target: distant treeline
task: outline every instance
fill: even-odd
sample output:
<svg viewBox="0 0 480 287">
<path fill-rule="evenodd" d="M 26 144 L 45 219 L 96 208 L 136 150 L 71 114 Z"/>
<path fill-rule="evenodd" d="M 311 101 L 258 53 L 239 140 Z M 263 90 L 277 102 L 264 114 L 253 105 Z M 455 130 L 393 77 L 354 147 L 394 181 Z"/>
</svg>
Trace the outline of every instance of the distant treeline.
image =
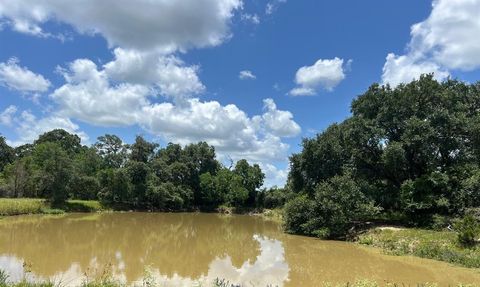
<svg viewBox="0 0 480 287">
<path fill-rule="evenodd" d="M 428 226 L 448 224 L 448 219 L 476 211 L 480 216 L 480 83 L 471 84 L 450 80 L 441 83 L 434 80 L 432 75 L 424 75 L 419 80 L 393 88 L 374 84 L 365 93 L 354 100 L 351 106 L 352 116 L 340 123 L 333 124 L 314 138 L 303 140 L 303 151 L 290 157 L 291 167 L 287 187 L 291 194 L 285 210 L 286 229 L 290 232 L 329 238 L 343 236 L 353 227 L 354 223 L 373 219 L 396 220 L 407 224 Z"/>
<path fill-rule="evenodd" d="M 161 149 L 158 144 L 149 142 L 139 135 L 133 144 L 127 145 L 117 136 L 109 134 L 99 137 L 97 142 L 90 147 L 82 145 L 79 136 L 57 129 L 43 134 L 31 144 L 26 144 L 15 148 L 8 146 L 4 137 L 0 137 L 0 196 L 11 197 L 46 198 L 54 204 L 60 204 L 67 199 L 98 199 L 105 204 L 122 208 L 164 210 L 214 209 L 220 205 L 236 207 L 252 207 L 263 206 L 265 201 L 264 197 L 270 191 L 260 190 L 264 181 L 264 174 L 257 164 L 250 165 L 246 160 L 240 160 L 230 167 L 223 166 L 216 158 L 215 149 L 204 142 L 182 146 L 171 143 Z"/>
</svg>

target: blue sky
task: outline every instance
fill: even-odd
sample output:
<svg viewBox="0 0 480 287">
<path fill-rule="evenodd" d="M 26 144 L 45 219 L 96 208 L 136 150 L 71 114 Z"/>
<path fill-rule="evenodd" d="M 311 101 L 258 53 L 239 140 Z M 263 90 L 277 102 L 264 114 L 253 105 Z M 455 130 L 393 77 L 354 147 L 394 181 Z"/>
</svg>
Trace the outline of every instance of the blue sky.
<svg viewBox="0 0 480 287">
<path fill-rule="evenodd" d="M 112 132 L 130 143 L 138 133 L 163 145 L 170 141 L 184 144 L 204 140 L 215 146 L 221 160 L 246 158 L 262 165 L 267 175 L 267 185 L 283 185 L 288 171 L 288 155 L 300 150 L 301 138 L 315 135 L 332 123 L 349 117 L 351 100 L 361 94 L 373 83 L 388 83 L 393 86 L 410 81 L 423 73 L 434 72 L 439 81 L 449 76 L 474 83 L 480 76 L 480 42 L 476 40 L 480 33 L 480 0 L 325 1 L 303 0 L 243 0 L 113 1 L 4 0 L 0 4 L 0 131 L 13 146 L 34 140 L 39 134 L 56 127 L 80 134 L 85 144 L 92 144 L 98 136 Z"/>
</svg>

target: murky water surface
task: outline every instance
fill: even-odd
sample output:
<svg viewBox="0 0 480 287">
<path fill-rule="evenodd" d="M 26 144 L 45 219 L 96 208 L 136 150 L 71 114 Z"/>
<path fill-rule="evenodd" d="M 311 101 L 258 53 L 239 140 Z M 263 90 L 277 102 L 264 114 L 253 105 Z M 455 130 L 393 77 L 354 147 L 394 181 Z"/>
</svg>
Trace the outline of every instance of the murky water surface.
<svg viewBox="0 0 480 287">
<path fill-rule="evenodd" d="M 387 256 L 375 250 L 349 243 L 325 241 L 282 233 L 279 224 L 256 217 L 242 216 L 226 216 L 211 214 L 114 213 L 102 214 L 73 214 L 62 216 L 23 216 L 0 219 L 0 268 L 6 270 L 14 281 L 26 276 L 31 279 L 50 279 L 65 285 L 78 285 L 84 280 L 108 274 L 125 283 L 141 283 L 145 277 L 155 281 L 159 286 L 209 286 L 215 278 L 224 278 L 232 283 L 250 286 L 322 286 L 324 282 L 339 283 L 364 278 L 374 279 L 380 282 L 392 281 L 408 284 L 423 282 L 438 282 L 442 287 L 459 282 L 480 284 L 480 272 L 476 270 L 454 267 L 449 264 L 416 258 Z"/>
</svg>

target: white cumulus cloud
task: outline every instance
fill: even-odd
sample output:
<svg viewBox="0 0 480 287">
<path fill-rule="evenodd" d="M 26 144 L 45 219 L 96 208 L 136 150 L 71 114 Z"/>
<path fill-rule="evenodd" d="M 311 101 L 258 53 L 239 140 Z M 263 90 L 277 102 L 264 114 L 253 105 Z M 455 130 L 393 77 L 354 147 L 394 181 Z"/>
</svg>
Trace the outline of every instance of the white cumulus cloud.
<svg viewBox="0 0 480 287">
<path fill-rule="evenodd" d="M 306 66 L 299 68 L 297 72 L 296 71 L 295 81 L 298 86 L 290 91 L 289 94 L 294 96 L 311 95 L 315 95 L 320 88 L 330 91 L 334 89 L 341 81 L 345 79 L 345 73 L 346 67 L 344 67 L 344 60 L 337 57 L 333 59 L 320 59 L 311 66 Z M 351 61 L 347 61 L 347 66 L 349 65 Z"/>
<path fill-rule="evenodd" d="M 201 94 L 205 89 L 197 74 L 199 66 L 186 66 L 181 60 L 174 56 L 167 56 L 149 52 L 140 52 L 133 50 L 126 50 L 118 48 L 114 50 L 115 59 L 104 66 L 106 74 L 114 81 L 121 81 L 136 84 L 149 85 L 153 85 L 158 88 L 161 94 L 173 98 L 185 98 L 194 95 Z"/>
<path fill-rule="evenodd" d="M 243 70 L 241 71 L 240 71 L 239 75 L 239 79 L 244 80 L 252 79 L 256 79 L 256 76 L 253 74 L 254 73 L 248 70 Z"/>
<path fill-rule="evenodd" d="M 107 125 L 111 126 L 130 125 L 136 123 L 137 112 L 141 107 L 148 104 L 147 98 L 150 94 L 150 89 L 143 85 L 123 83 L 112 86 L 106 73 L 104 70 L 98 70 L 96 64 L 89 60 L 85 59 L 80 59 L 71 63 L 68 70 L 63 72 L 66 83 L 54 91 L 50 96 L 61 108 L 60 112 L 63 116 L 76 118 L 82 121 L 97 125 Z"/>
<path fill-rule="evenodd" d="M 442 69 L 439 65 L 434 62 L 426 61 L 416 61 L 410 57 L 405 55 L 398 56 L 392 53 L 387 55 L 386 62 L 383 68 L 382 81 L 389 84 L 394 87 L 402 83 L 407 83 L 419 78 L 418 77 L 423 74 L 434 73 L 434 77 L 438 80 L 443 80 L 449 76 L 449 72 Z"/>
<path fill-rule="evenodd" d="M 0 124 L 3 125 L 8 126 L 12 125 L 12 122 L 14 114 L 17 112 L 17 107 L 12 105 L 8 106 L 3 112 L 0 113 Z"/>
<path fill-rule="evenodd" d="M 425 73 L 434 73 L 437 79 L 442 80 L 449 75 L 451 70 L 471 71 L 480 67 L 480 43 L 478 39 L 480 32 L 480 0 L 433 0 L 431 13 L 427 19 L 411 26 L 411 39 L 405 55 L 399 55 L 389 54 L 384 65 L 382 79 L 384 84 L 388 83 L 395 86 L 401 83 L 407 83 Z"/>
<path fill-rule="evenodd" d="M 269 187 L 277 186 L 278 187 L 284 187 L 287 181 L 288 177 L 289 169 L 288 164 L 285 169 L 279 168 L 272 164 L 268 163 L 259 163 L 260 166 L 265 175 L 265 181 L 264 186 Z"/>
<path fill-rule="evenodd" d="M 79 126 L 73 122 L 68 118 L 53 114 L 49 116 L 41 118 L 36 117 L 34 114 L 27 110 L 23 111 L 17 116 L 17 108 L 11 110 L 10 120 L 15 123 L 14 129 L 18 137 L 15 141 L 8 141 L 8 145 L 17 146 L 27 143 L 31 143 L 38 138 L 39 135 L 54 129 L 63 129 L 70 133 L 77 134 L 81 139 L 83 144 L 88 144 L 89 138 L 87 134 L 80 130 Z"/>
<path fill-rule="evenodd" d="M 194 47 L 214 46 L 221 43 L 230 36 L 229 23 L 235 11 L 242 7 L 242 0 L 188 0 L 176 1 L 154 0 L 105 0 L 99 1 L 95 0 L 73 1 L 45 0 L 34 1 L 26 0 L 6 0 L 0 2 L 0 18 L 16 31 L 36 35 L 45 35 L 44 24 L 50 20 L 63 22 L 69 24 L 81 33 L 90 34 L 100 34 L 104 36 L 112 47 L 119 46 L 130 49 L 143 50 L 154 50 L 166 52 L 172 52 L 178 50 L 184 50 Z"/>
<path fill-rule="evenodd" d="M 287 111 L 278 110 L 276 105 L 273 99 L 269 98 L 263 100 L 264 104 L 264 109 L 265 111 L 263 115 L 254 117 L 253 120 L 257 122 L 259 126 L 267 129 L 271 133 L 277 136 L 282 137 L 290 137 L 297 136 L 301 131 L 300 127 L 293 119 L 293 115 L 291 112 Z"/>
<path fill-rule="evenodd" d="M 112 66 L 108 62 L 102 69 L 90 60 L 80 59 L 69 64 L 68 68 L 61 70 L 65 79 L 65 84 L 54 91 L 49 97 L 58 105 L 58 116 L 76 119 L 98 126 L 120 126 L 139 125 L 151 133 L 169 141 L 185 144 L 200 141 L 206 141 L 210 144 L 215 146 L 221 156 L 229 156 L 235 159 L 245 158 L 256 161 L 283 160 L 287 158 L 288 145 L 282 141 L 283 137 L 297 136 L 300 132 L 300 127 L 294 120 L 291 112 L 279 110 L 272 99 L 265 99 L 264 104 L 264 114 L 250 117 L 236 106 L 232 104 L 225 106 L 216 101 L 202 101 L 196 97 L 185 98 L 181 101 L 166 101 L 160 102 L 155 89 L 146 82 L 130 83 L 123 82 L 117 83 L 110 77 L 120 77 L 109 70 Z"/>
<path fill-rule="evenodd" d="M 19 65 L 19 60 L 16 58 L 12 58 L 5 62 L 0 62 L 0 84 L 8 88 L 22 92 L 43 92 L 47 91 L 51 84 L 50 82 L 41 75 L 35 73 L 31 71 L 27 68 Z"/>
</svg>

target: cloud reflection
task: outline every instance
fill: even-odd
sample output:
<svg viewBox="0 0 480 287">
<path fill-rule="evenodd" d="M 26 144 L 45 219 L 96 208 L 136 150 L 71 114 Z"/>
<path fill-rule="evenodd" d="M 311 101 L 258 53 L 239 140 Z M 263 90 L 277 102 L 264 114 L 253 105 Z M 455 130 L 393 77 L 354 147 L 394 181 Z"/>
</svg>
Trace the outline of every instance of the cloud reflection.
<svg viewBox="0 0 480 287">
<path fill-rule="evenodd" d="M 247 260 L 238 268 L 232 263 L 232 258 L 228 255 L 221 257 L 217 257 L 209 264 L 208 273 L 196 278 L 183 277 L 177 274 L 170 276 L 164 275 L 160 268 L 153 269 L 147 268 L 145 275 L 131 282 L 126 282 L 125 267 L 120 251 L 116 253 L 116 262 L 111 265 L 111 273 L 113 277 L 121 283 L 133 285 L 141 285 L 145 279 L 157 286 L 169 286 L 173 287 L 188 286 L 210 286 L 216 278 L 224 279 L 231 284 L 238 284 L 248 286 L 284 286 L 284 283 L 288 281 L 289 271 L 289 267 L 285 259 L 285 251 L 281 241 L 258 235 L 253 235 L 253 239 L 259 243 L 259 254 L 255 259 L 255 261 Z M 29 280 L 51 280 L 64 286 L 77 286 L 83 283 L 87 279 L 85 275 L 94 270 L 102 270 L 95 258 L 91 259 L 88 269 L 83 271 L 77 263 L 72 263 L 68 270 L 63 272 L 59 272 L 49 278 L 44 278 L 33 273 L 28 273 L 26 278 Z M 22 280 L 25 274 L 26 269 L 23 264 L 23 260 L 13 256 L 0 256 L 0 266 L 10 275 L 9 280 L 14 281 Z"/>
</svg>

